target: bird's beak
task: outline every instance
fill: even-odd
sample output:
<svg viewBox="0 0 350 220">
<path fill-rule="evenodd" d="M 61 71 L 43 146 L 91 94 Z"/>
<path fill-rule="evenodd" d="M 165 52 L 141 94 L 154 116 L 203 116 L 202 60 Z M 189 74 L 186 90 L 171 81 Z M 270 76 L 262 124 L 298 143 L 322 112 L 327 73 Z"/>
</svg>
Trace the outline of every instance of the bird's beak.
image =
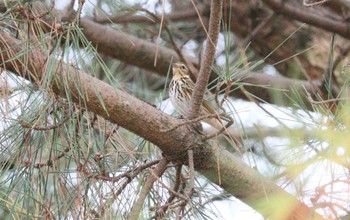
<svg viewBox="0 0 350 220">
<path fill-rule="evenodd" d="M 172 68 L 173 74 L 177 71 L 178 67 L 175 65 L 174 64 Z"/>
</svg>

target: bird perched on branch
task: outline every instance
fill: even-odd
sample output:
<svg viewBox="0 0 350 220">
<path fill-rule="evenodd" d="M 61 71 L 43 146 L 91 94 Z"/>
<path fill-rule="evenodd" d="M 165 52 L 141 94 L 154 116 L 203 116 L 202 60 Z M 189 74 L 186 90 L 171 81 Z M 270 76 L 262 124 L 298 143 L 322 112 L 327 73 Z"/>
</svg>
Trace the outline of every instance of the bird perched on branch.
<svg viewBox="0 0 350 220">
<path fill-rule="evenodd" d="M 190 77 L 188 67 L 183 63 L 174 63 L 172 68 L 173 72 L 173 76 L 169 88 L 169 94 L 170 100 L 176 111 L 186 118 L 190 117 L 191 107 L 191 99 L 195 84 Z M 205 99 L 204 99 L 200 108 L 199 116 L 212 115 L 216 114 L 217 116 L 216 118 L 210 117 L 212 118 L 204 118 L 203 121 L 218 130 L 222 129 L 225 125 L 219 116 L 221 114 Z"/>
</svg>

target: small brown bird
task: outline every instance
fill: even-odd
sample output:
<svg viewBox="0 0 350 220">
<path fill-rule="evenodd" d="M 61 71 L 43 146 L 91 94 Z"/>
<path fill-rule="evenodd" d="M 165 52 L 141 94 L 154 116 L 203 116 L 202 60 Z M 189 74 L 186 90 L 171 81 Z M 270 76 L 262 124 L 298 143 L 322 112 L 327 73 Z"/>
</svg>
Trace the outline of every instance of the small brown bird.
<svg viewBox="0 0 350 220">
<path fill-rule="evenodd" d="M 176 110 L 187 119 L 190 115 L 191 99 L 195 84 L 190 77 L 188 69 L 185 64 L 181 63 L 174 63 L 172 68 L 173 72 L 173 76 L 169 88 L 169 94 L 170 100 Z M 220 115 L 208 101 L 204 99 L 200 108 L 199 116 L 202 116 L 211 114 L 215 114 Z M 203 120 L 203 121 L 218 130 L 220 130 L 224 125 L 220 119 L 216 118 L 207 118 Z"/>
</svg>

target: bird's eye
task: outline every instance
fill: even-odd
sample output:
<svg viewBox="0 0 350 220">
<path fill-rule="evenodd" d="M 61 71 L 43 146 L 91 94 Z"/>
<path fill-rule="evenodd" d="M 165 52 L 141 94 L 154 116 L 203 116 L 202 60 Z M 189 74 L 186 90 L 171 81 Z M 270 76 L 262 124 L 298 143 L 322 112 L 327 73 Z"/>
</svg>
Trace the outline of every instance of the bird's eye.
<svg viewBox="0 0 350 220">
<path fill-rule="evenodd" d="M 185 65 L 181 65 L 181 67 L 179 67 L 183 70 L 187 70 L 186 69 Z"/>
</svg>

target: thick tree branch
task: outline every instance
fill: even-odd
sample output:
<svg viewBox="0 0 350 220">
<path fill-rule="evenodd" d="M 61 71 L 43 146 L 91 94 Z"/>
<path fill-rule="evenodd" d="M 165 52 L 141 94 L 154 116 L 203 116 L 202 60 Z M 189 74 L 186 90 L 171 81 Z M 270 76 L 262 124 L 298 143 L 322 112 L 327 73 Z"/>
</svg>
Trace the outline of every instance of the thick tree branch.
<svg viewBox="0 0 350 220">
<path fill-rule="evenodd" d="M 295 6 L 287 5 L 289 4 L 282 0 L 261 0 L 277 13 L 281 14 L 288 17 L 290 19 L 295 19 L 302 22 L 318 27 L 331 32 L 336 33 L 350 40 L 350 32 L 349 25 L 345 22 L 341 21 L 337 21 L 314 13 L 310 13 L 310 11 L 298 7 L 297 11 Z"/>
<path fill-rule="evenodd" d="M 245 166 L 241 166 L 237 162 L 241 161 L 226 151 L 220 148 L 217 153 L 217 158 L 213 157 L 208 158 L 207 163 L 210 169 L 196 169 L 202 174 L 212 181 L 218 184 L 218 179 L 221 178 L 221 185 L 226 191 L 230 192 L 230 190 L 237 190 L 251 195 L 247 197 L 238 194 L 234 195 L 239 199 L 243 196 L 245 202 L 249 200 L 249 205 L 260 212 L 264 217 L 269 216 L 268 219 L 282 220 L 281 219 L 295 220 L 324 219 L 316 213 L 311 213 L 309 208 L 304 204 L 299 202 L 295 203 L 293 196 L 289 195 L 283 196 L 279 193 L 285 194 L 282 189 L 278 190 L 271 185 L 264 183 L 264 180 L 256 177 L 255 171 L 252 169 Z M 247 182 L 244 184 L 228 180 L 232 174 L 234 175 L 243 172 Z M 268 196 L 259 197 L 254 195 L 257 188 L 253 187 L 246 188 L 248 185 L 257 187 L 264 191 Z M 278 214 L 275 209 L 277 200 L 280 205 L 283 200 L 283 207 L 289 207 Z M 220 163 L 220 177 L 218 176 L 218 172 L 213 172 L 211 171 L 217 169 L 217 159 Z M 216 147 L 211 147 L 214 152 Z M 282 213 L 283 211 L 287 211 L 287 213 Z M 255 189 L 249 193 L 248 191 L 252 190 Z M 270 204 L 270 207 L 265 205 Z M 281 210 L 281 207 L 277 208 Z"/>
<path fill-rule="evenodd" d="M 108 27 L 99 24 L 89 19 L 81 18 L 80 24 L 83 30 L 85 37 L 97 48 L 99 52 L 132 65 L 159 73 L 162 75 L 166 75 L 172 60 L 175 62 L 180 60 L 180 59 L 174 50 L 168 49 L 142 39 L 140 39 L 128 34 L 116 31 Z M 157 59 L 156 64 L 158 65 L 154 66 L 154 60 Z M 156 53 L 158 46 L 158 56 Z"/>
<path fill-rule="evenodd" d="M 331 0 L 333 1 L 328 1 L 323 4 L 322 6 L 327 7 L 334 11 L 335 12 L 339 15 L 343 15 L 341 14 L 345 12 L 343 11 L 348 11 L 350 8 L 350 2 L 346 0 Z"/>
<path fill-rule="evenodd" d="M 242 162 L 223 149 L 217 149 L 217 144 L 210 147 L 205 147 L 197 133 L 193 132 L 186 127 L 181 127 L 166 134 L 160 131 L 177 125 L 180 122 L 147 104 L 71 66 L 57 61 L 54 67 L 50 66 L 50 70 L 55 69 L 55 79 L 50 81 L 50 87 L 57 95 L 65 97 L 66 91 L 70 91 L 71 100 L 79 104 L 82 100 L 89 110 L 135 133 L 158 146 L 170 160 L 175 158 L 186 160 L 186 151 L 189 146 L 195 146 L 194 155 L 196 161 L 196 169 L 210 180 L 217 183 L 217 172 L 216 165 L 219 160 L 221 171 L 221 185 L 225 190 L 251 206 L 268 218 L 273 219 L 283 219 L 277 214 L 281 212 L 275 208 L 277 196 L 285 197 L 284 203 L 290 205 L 289 219 L 306 219 L 312 216 L 315 219 L 322 219 L 322 217 L 271 181 L 263 177 L 259 173 Z M 26 45 L 5 32 L 0 32 L 1 67 L 10 71 L 33 82 L 40 82 L 43 77 L 47 76 L 46 69 L 49 55 L 36 47 L 29 49 Z M 262 199 L 261 203 L 256 203 L 257 199 Z M 101 106 L 101 100 L 105 104 Z M 55 61 L 50 59 L 51 64 Z M 66 90 L 61 85 L 65 85 Z"/>
</svg>

